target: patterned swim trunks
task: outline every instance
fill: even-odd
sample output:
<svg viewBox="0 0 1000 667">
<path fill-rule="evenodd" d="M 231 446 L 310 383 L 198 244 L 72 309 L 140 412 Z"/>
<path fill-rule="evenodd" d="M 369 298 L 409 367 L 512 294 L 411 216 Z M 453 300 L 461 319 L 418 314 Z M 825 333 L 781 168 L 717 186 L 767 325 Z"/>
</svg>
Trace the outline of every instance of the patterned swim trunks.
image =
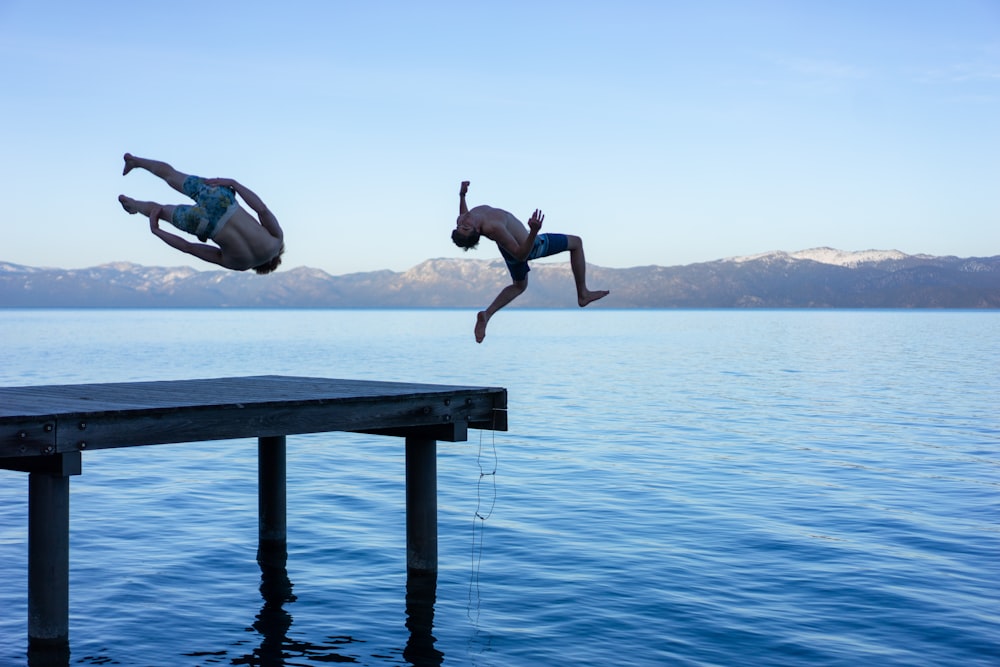
<svg viewBox="0 0 1000 667">
<path fill-rule="evenodd" d="M 195 201 L 196 205 L 176 205 L 171 223 L 179 229 L 196 236 L 203 242 L 217 234 L 236 211 L 238 206 L 234 192 L 230 187 L 208 186 L 200 176 L 187 176 L 183 184 L 183 192 Z"/>
</svg>

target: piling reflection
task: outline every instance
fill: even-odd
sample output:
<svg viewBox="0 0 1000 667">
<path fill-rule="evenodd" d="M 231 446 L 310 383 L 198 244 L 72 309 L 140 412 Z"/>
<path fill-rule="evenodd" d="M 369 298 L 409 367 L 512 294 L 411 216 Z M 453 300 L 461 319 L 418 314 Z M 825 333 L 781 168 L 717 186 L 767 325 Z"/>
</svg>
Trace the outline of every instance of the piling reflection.
<svg viewBox="0 0 1000 667">
<path fill-rule="evenodd" d="M 268 559 L 270 564 L 261 559 L 260 593 L 263 601 L 260 611 L 251 625 L 260 637 L 259 643 L 251 652 L 232 658 L 230 664 L 257 667 L 283 667 L 302 664 L 302 658 L 325 663 L 357 663 L 358 659 L 339 653 L 338 649 L 357 641 L 349 637 L 328 637 L 329 643 L 317 644 L 291 639 L 288 635 L 294 618 L 284 606 L 297 600 L 285 566 L 273 564 L 275 559 Z M 405 601 L 406 625 L 409 635 L 403 653 L 405 663 L 414 667 L 438 667 L 444 663 L 444 654 L 435 648 L 436 640 L 433 631 L 437 578 L 435 574 L 411 573 L 407 576 Z M 28 667 L 68 667 L 70 663 L 69 643 L 55 646 L 30 646 L 28 653 Z"/>
<path fill-rule="evenodd" d="M 54 642 L 50 644 L 36 643 L 29 642 L 27 654 L 27 661 L 28 667 L 68 667 L 70 660 L 70 653 L 68 641 L 66 642 Z"/>
<path fill-rule="evenodd" d="M 437 578 L 435 573 L 411 573 L 407 577 L 406 600 L 406 626 L 410 633 L 403 655 L 404 659 L 415 667 L 429 667 L 441 665 L 444 659 L 444 654 L 435 648 L 436 639 L 433 634 L 434 608 L 436 601 L 436 590 Z"/>
<path fill-rule="evenodd" d="M 261 642 L 256 652 L 257 664 L 263 667 L 275 665 L 284 665 L 284 653 L 286 644 L 290 641 L 287 636 L 293 620 L 291 614 L 283 608 L 286 603 L 294 602 L 296 598 L 292 591 L 293 586 L 284 567 L 269 566 L 261 563 L 261 581 L 260 590 L 263 601 L 263 605 L 252 626 L 261 635 Z"/>
<path fill-rule="evenodd" d="M 329 637 L 330 644 L 314 644 L 289 638 L 288 634 L 293 621 L 292 615 L 284 608 L 286 603 L 294 602 L 296 598 L 292 591 L 293 587 L 285 568 L 260 562 L 262 572 L 260 590 L 264 603 L 252 626 L 260 634 L 260 643 L 252 652 L 231 660 L 231 664 L 258 667 L 282 667 L 301 664 L 302 658 L 329 663 L 358 663 L 356 658 L 339 653 L 336 649 L 357 641 L 349 637 Z M 444 663 L 444 654 L 435 648 L 436 640 L 433 634 L 433 627 L 437 580 L 436 574 L 410 573 L 407 577 L 405 603 L 406 625 L 409 635 L 403 653 L 405 663 L 414 667 L 438 667 Z"/>
<path fill-rule="evenodd" d="M 357 659 L 340 654 L 337 648 L 356 642 L 353 638 L 340 636 L 328 637 L 328 643 L 317 644 L 293 639 L 288 636 L 294 618 L 284 606 L 297 600 L 285 566 L 286 558 L 283 548 L 280 550 L 262 550 L 258 552 L 258 563 L 261 569 L 260 593 L 264 603 L 251 626 L 260 636 L 260 643 L 252 652 L 230 660 L 231 664 L 258 667 L 280 667 L 303 664 L 302 660 L 323 663 L 358 663 Z"/>
<path fill-rule="evenodd" d="M 292 591 L 293 587 L 283 563 L 283 554 L 277 556 L 272 552 L 258 555 L 258 562 L 261 568 L 261 579 L 260 592 L 264 603 L 252 626 L 260 636 L 260 643 L 253 652 L 232 660 L 230 664 L 257 667 L 282 667 L 302 664 L 302 659 L 323 663 L 358 663 L 355 658 L 340 654 L 336 648 L 356 642 L 351 637 L 328 637 L 329 644 L 316 644 L 293 639 L 288 636 L 294 618 L 285 608 L 285 604 L 297 600 Z"/>
</svg>

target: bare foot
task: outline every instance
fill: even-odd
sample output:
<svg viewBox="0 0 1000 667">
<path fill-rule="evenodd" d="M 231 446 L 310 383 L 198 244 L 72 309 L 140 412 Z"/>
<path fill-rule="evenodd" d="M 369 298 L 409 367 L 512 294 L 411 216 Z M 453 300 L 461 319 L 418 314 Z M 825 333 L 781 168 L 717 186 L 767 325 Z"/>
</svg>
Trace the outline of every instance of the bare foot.
<svg viewBox="0 0 1000 667">
<path fill-rule="evenodd" d="M 475 338 L 477 343 L 481 343 L 484 339 L 486 334 L 487 319 L 485 315 L 485 311 L 480 311 L 477 315 L 477 322 L 475 328 Z"/>
<path fill-rule="evenodd" d="M 125 165 L 123 171 L 123 175 L 127 175 L 131 170 L 137 166 L 134 157 L 129 153 L 125 153 L 124 156 Z"/>
<path fill-rule="evenodd" d="M 138 213 L 138 209 L 134 200 L 122 194 L 118 199 L 122 206 L 125 211 L 130 214 L 134 214 Z"/>
<path fill-rule="evenodd" d="M 608 290 L 600 290 L 598 291 L 588 291 L 582 296 L 578 296 L 578 304 L 580 307 L 584 307 L 595 301 L 596 301 L 610 294 Z"/>
</svg>

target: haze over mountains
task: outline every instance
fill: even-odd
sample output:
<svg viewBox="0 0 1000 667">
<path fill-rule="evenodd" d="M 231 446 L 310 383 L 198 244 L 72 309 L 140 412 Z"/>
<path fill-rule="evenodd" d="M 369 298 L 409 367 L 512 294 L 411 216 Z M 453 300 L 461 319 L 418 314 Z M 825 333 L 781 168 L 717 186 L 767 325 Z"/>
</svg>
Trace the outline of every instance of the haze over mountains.
<svg viewBox="0 0 1000 667">
<path fill-rule="evenodd" d="M 969 258 L 909 255 L 894 250 L 842 251 L 828 247 L 789 253 L 778 251 L 673 267 L 649 266 L 620 269 L 588 266 L 588 285 L 593 289 L 611 289 L 611 296 L 589 307 L 608 308 L 1000 308 L 1000 256 Z M 430 259 L 404 272 L 380 271 L 337 275 L 302 266 L 266 276 L 220 270 L 199 271 L 188 267 L 150 267 L 120 262 L 83 269 L 38 268 L 0 262 L 0 307 L 274 307 L 278 308 L 339 307 L 395 308 L 400 307 L 484 307 L 510 279 L 501 260 Z M 511 307 L 577 307 L 569 263 L 533 262 L 527 291 Z"/>
</svg>

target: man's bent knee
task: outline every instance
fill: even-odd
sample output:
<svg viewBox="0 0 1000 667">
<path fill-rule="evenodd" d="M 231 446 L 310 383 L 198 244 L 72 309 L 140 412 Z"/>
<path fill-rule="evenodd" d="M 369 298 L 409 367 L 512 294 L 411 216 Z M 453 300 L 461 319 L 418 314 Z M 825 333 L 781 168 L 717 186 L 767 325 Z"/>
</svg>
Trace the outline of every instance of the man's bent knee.
<svg viewBox="0 0 1000 667">
<path fill-rule="evenodd" d="M 527 279 L 519 281 L 514 281 L 512 285 L 514 287 L 520 292 L 524 292 L 527 289 L 528 283 Z"/>
</svg>

